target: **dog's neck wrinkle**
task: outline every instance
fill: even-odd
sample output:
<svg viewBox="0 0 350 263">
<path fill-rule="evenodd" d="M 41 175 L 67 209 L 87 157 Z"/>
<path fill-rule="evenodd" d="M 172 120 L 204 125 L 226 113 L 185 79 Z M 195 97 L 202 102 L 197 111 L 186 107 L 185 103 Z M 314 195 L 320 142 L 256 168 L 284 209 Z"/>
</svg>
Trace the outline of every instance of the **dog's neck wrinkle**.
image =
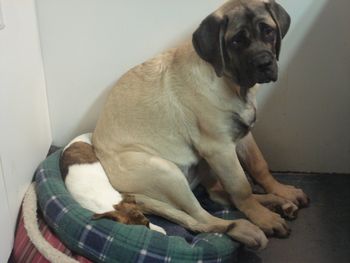
<svg viewBox="0 0 350 263">
<path fill-rule="evenodd" d="M 227 83 L 235 92 L 235 94 L 241 98 L 246 101 L 247 99 L 247 95 L 250 89 L 256 85 L 256 83 L 245 86 L 238 83 L 241 83 L 239 76 L 234 76 L 234 74 L 232 74 L 232 72 L 225 70 L 222 78 L 225 78 Z"/>
</svg>

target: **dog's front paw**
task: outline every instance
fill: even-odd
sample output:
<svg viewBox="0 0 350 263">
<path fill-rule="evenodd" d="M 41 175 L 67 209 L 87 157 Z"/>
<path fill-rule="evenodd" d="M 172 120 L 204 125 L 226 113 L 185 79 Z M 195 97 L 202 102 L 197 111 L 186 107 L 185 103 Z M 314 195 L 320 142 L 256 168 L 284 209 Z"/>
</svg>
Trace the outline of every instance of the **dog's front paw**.
<svg viewBox="0 0 350 263">
<path fill-rule="evenodd" d="M 310 200 L 306 194 L 300 189 L 290 185 L 286 185 L 278 183 L 276 183 L 269 192 L 276 195 L 288 200 L 292 202 L 300 208 L 309 206 Z"/>
<path fill-rule="evenodd" d="M 255 250 L 259 250 L 263 249 L 267 246 L 268 242 L 268 240 L 264 233 L 258 227 L 247 220 L 243 219 L 238 219 L 240 220 L 235 220 L 228 228 L 226 233 L 234 239 L 242 243 L 247 246 L 247 247 Z"/>
<path fill-rule="evenodd" d="M 298 210 L 298 208 L 293 202 L 286 200 L 286 201 L 281 207 L 282 213 L 281 215 L 286 218 L 290 220 L 292 220 L 296 219 Z"/>
<path fill-rule="evenodd" d="M 266 235 L 271 236 L 276 236 L 281 238 L 285 238 L 289 236 L 291 231 L 286 222 L 279 214 L 272 212 L 266 208 L 262 207 L 257 210 L 256 210 L 248 216 L 251 221 L 258 226 L 264 231 Z"/>
<path fill-rule="evenodd" d="M 294 220 L 297 216 L 298 208 L 294 203 L 288 200 L 273 194 L 268 194 L 264 195 L 256 195 L 257 200 L 263 205 L 265 206 L 274 212 L 278 213 L 279 214 L 283 217 L 290 220 Z"/>
</svg>

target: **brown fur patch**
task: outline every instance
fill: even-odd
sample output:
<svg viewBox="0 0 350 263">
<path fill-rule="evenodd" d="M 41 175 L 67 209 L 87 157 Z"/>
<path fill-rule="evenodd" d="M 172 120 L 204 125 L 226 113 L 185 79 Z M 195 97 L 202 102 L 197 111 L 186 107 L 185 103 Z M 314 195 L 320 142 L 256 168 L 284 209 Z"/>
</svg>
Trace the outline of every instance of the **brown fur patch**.
<svg viewBox="0 0 350 263">
<path fill-rule="evenodd" d="M 115 211 L 112 211 L 101 214 L 94 214 L 92 218 L 96 220 L 97 219 L 106 218 L 120 223 L 132 225 L 143 225 L 149 227 L 149 221 L 144 215 L 138 206 L 133 198 L 134 197 L 127 197 L 127 199 L 123 199 L 119 204 L 114 205 Z"/>
<path fill-rule="evenodd" d="M 91 164 L 99 161 L 97 158 L 92 145 L 89 144 L 84 142 L 76 142 L 72 144 L 62 153 L 60 160 L 60 168 L 62 176 L 64 180 L 68 173 L 69 166 L 71 166 L 77 164 Z"/>
</svg>

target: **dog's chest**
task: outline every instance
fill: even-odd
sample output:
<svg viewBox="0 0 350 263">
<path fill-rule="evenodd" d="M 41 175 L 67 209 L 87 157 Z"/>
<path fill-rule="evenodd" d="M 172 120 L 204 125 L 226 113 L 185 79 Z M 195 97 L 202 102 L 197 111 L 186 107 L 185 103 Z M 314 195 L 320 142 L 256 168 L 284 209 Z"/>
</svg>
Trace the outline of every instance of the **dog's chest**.
<svg viewBox="0 0 350 263">
<path fill-rule="evenodd" d="M 232 133 L 233 141 L 239 140 L 240 139 L 246 136 L 254 126 L 254 125 L 256 121 L 256 105 L 254 101 L 252 100 L 248 100 L 247 102 L 241 103 L 239 109 L 235 111 L 232 115 L 231 120 Z"/>
</svg>

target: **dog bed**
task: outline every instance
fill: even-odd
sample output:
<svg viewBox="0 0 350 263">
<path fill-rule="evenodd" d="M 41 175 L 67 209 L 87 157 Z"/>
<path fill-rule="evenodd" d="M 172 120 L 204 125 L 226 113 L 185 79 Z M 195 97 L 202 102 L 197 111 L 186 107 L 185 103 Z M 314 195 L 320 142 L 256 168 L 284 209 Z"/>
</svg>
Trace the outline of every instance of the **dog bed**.
<svg viewBox="0 0 350 263">
<path fill-rule="evenodd" d="M 67 262 L 76 263 L 93 263 L 90 260 L 70 251 L 51 230 L 46 223 L 39 210 L 37 213 L 37 202 L 34 185 L 31 185 L 26 193 L 19 216 L 18 224 L 17 224 L 13 249 L 9 262 L 18 263 L 47 263 L 54 262 L 69 263 Z"/>
<path fill-rule="evenodd" d="M 37 197 L 44 218 L 63 243 L 71 250 L 95 262 L 220 262 L 231 262 L 235 261 L 239 244 L 225 235 L 212 233 L 203 233 L 195 235 L 184 230 L 187 236 L 172 236 L 173 223 L 162 225 L 160 221 L 167 221 L 156 217 L 151 217 L 151 221 L 164 227 L 168 235 L 162 235 L 143 226 L 134 226 L 117 223 L 107 219 L 91 220 L 92 212 L 81 207 L 71 196 L 67 190 L 60 174 L 59 161 L 61 149 L 49 156 L 39 167 L 35 176 Z M 226 209 L 220 208 L 213 212 L 217 215 L 227 219 L 233 219 L 238 216 Z M 205 207 L 207 200 L 201 205 Z"/>
</svg>

